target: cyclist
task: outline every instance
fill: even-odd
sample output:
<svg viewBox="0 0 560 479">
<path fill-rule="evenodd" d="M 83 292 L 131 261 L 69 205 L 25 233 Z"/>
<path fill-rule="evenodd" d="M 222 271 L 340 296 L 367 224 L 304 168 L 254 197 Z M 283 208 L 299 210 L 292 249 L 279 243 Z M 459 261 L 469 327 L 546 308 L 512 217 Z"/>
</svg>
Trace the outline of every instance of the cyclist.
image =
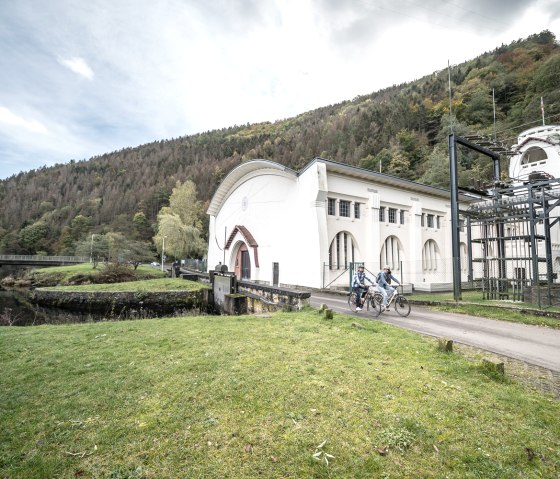
<svg viewBox="0 0 560 479">
<path fill-rule="evenodd" d="M 353 277 L 352 288 L 356 295 L 356 311 L 361 311 L 363 304 L 362 294 L 366 291 L 367 288 L 365 284 L 366 280 L 370 282 L 373 286 L 377 285 L 375 281 L 366 276 L 363 265 L 359 265 Z"/>
<path fill-rule="evenodd" d="M 382 312 L 386 309 L 388 302 L 388 298 L 395 292 L 395 288 L 391 286 L 391 281 L 393 281 L 400 286 L 400 282 L 392 275 L 391 270 L 389 266 L 385 266 L 381 272 L 377 276 L 377 289 L 383 295 Z"/>
</svg>

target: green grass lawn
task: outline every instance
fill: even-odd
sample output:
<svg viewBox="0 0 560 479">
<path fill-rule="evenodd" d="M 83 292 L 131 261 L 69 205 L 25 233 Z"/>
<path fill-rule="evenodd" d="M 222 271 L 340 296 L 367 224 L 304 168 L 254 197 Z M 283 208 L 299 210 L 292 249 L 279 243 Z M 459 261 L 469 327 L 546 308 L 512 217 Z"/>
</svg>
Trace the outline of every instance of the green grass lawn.
<svg viewBox="0 0 560 479">
<path fill-rule="evenodd" d="M 42 289 L 47 290 L 60 291 L 93 292 L 152 292 L 175 291 L 196 291 L 208 287 L 201 283 L 186 280 L 179 278 L 159 278 L 157 279 L 142 280 L 120 283 L 95 284 L 68 286 L 48 287 Z"/>
<path fill-rule="evenodd" d="M 198 317 L 0 329 L 0 477 L 12 479 L 57 478 L 375 478 L 555 478 L 560 476 L 560 402 L 505 379 L 491 376 L 478 364 L 455 354 L 438 352 L 435 341 L 379 322 L 360 321 L 361 327 L 352 326 L 354 318 L 338 314 L 333 321 L 325 321 L 317 311 L 277 313 L 268 317 Z"/>
<path fill-rule="evenodd" d="M 81 264 L 42 268 L 31 270 L 28 275 L 28 279 L 34 283 L 40 285 L 65 285 L 74 282 L 96 282 L 95 278 L 101 276 L 106 272 L 106 268 L 104 264 L 100 264 L 94 269 L 92 264 L 88 263 Z M 157 268 L 141 265 L 135 271 L 132 267 L 126 268 L 137 280 L 158 278 L 165 277 L 166 273 Z"/>
</svg>

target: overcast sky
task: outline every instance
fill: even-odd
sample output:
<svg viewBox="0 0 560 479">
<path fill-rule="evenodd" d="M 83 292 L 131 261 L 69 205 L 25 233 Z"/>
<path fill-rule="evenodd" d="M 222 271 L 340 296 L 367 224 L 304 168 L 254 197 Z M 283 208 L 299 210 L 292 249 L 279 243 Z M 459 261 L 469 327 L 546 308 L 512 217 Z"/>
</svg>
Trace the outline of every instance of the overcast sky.
<svg viewBox="0 0 560 479">
<path fill-rule="evenodd" d="M 501 45 L 549 28 L 560 41 L 560 1 L 554 0 L 146 0 L 0 0 L 0 178 L 46 165 L 84 159 L 126 147 L 240 124 L 279 120 L 417 78 L 467 60 Z"/>
</svg>

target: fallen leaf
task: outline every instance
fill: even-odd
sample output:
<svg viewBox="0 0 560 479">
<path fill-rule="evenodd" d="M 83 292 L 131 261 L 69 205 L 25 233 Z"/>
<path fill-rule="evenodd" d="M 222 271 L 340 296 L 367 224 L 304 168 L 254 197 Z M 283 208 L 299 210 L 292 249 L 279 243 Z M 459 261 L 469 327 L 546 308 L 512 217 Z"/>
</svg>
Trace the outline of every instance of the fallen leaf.
<svg viewBox="0 0 560 479">
<path fill-rule="evenodd" d="M 251 444 L 247 444 L 244 448 L 244 451 L 247 453 L 252 453 L 253 449 L 252 445 Z"/>
<path fill-rule="evenodd" d="M 277 463 L 278 462 L 278 458 L 274 456 L 271 456 L 271 460 L 273 463 Z"/>
<path fill-rule="evenodd" d="M 433 447 L 436 453 L 439 453 L 439 449 L 438 448 L 436 445 L 433 445 Z"/>
</svg>

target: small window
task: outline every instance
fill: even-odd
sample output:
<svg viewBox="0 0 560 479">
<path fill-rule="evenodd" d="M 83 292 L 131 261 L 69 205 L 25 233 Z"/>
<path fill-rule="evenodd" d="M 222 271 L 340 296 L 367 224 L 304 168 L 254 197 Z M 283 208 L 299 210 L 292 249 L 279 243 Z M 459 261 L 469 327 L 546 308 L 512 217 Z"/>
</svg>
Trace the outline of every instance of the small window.
<svg viewBox="0 0 560 479">
<path fill-rule="evenodd" d="M 360 203 L 356 203 L 358 202 L 354 203 L 354 218 L 359 219 L 360 217 Z"/>
<path fill-rule="evenodd" d="M 436 228 L 439 229 L 440 229 L 441 225 L 440 227 L 440 218 L 441 218 L 440 216 L 436 216 Z"/>
<path fill-rule="evenodd" d="M 350 217 L 350 201 L 342 200 L 340 200 L 339 205 L 339 215 L 342 217 Z"/>
<path fill-rule="evenodd" d="M 425 225 L 425 215 L 426 214 L 422 213 L 421 218 L 421 226 L 424 227 Z"/>
<path fill-rule="evenodd" d="M 405 224 L 404 210 L 400 210 L 400 224 L 403 225 Z"/>
<path fill-rule="evenodd" d="M 463 219 L 459 219 L 459 231 L 464 232 L 465 226 L 465 220 Z"/>
<path fill-rule="evenodd" d="M 335 215 L 335 210 L 336 200 L 333 198 L 328 198 L 328 215 Z"/>
<path fill-rule="evenodd" d="M 385 207 L 381 206 L 379 210 L 379 220 L 380 222 L 384 222 L 385 220 Z"/>
<path fill-rule="evenodd" d="M 427 217 L 427 227 L 432 228 L 434 227 L 434 215 L 432 214 L 428 214 Z"/>
<path fill-rule="evenodd" d="M 389 208 L 388 211 L 388 219 L 389 223 L 395 223 L 396 225 L 397 219 L 397 210 L 394 208 Z"/>
</svg>

